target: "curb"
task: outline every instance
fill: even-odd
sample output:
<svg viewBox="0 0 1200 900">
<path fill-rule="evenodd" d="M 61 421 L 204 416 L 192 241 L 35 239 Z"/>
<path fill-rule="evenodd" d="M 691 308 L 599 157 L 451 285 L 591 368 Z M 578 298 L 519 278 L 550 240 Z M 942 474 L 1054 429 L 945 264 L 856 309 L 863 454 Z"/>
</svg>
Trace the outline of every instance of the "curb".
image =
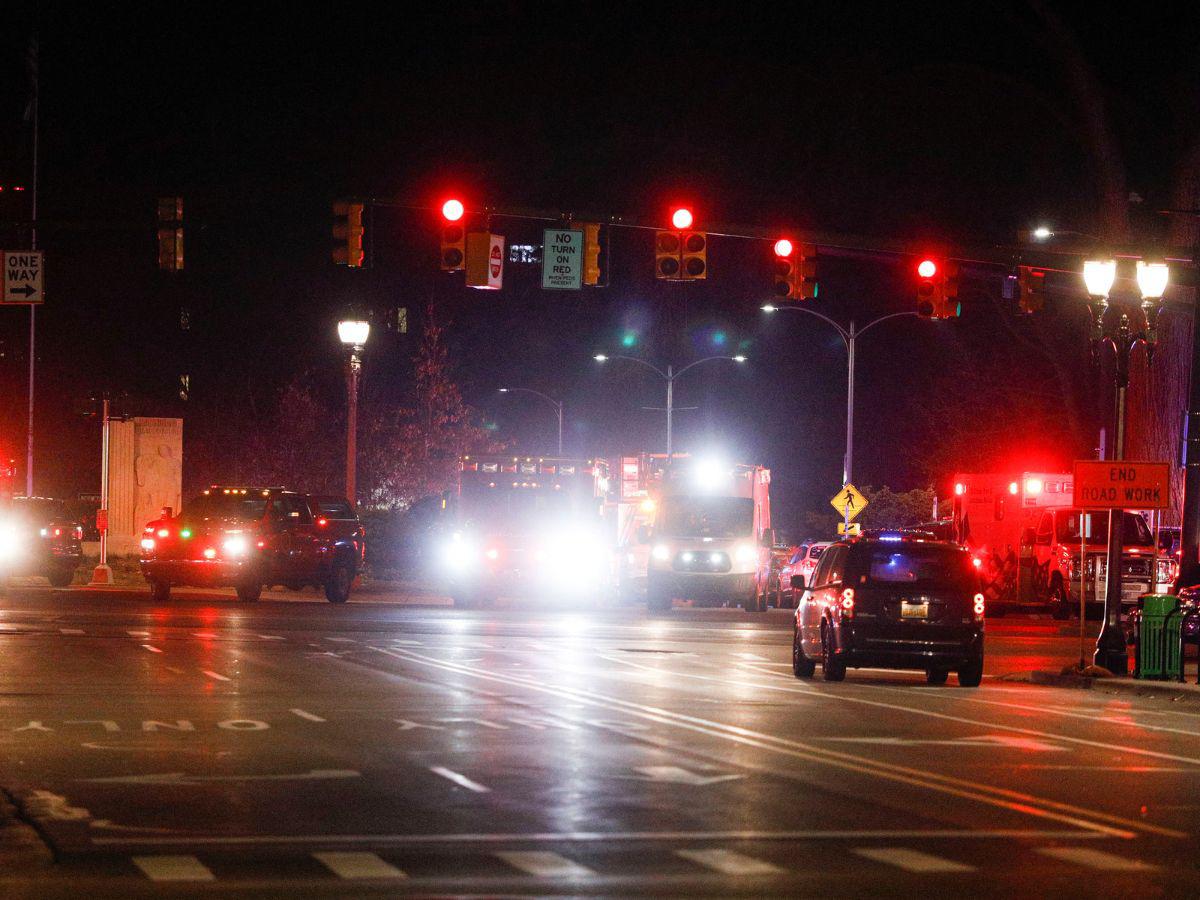
<svg viewBox="0 0 1200 900">
<path fill-rule="evenodd" d="M 1036 670 L 1008 677 L 1003 680 L 1026 682 L 1037 685 L 1088 690 L 1110 690 L 1117 693 L 1167 697 L 1175 701 L 1187 700 L 1200 702 L 1200 685 L 1175 682 L 1141 680 L 1130 677 L 1118 677 L 1096 678 L 1050 671 Z"/>
</svg>

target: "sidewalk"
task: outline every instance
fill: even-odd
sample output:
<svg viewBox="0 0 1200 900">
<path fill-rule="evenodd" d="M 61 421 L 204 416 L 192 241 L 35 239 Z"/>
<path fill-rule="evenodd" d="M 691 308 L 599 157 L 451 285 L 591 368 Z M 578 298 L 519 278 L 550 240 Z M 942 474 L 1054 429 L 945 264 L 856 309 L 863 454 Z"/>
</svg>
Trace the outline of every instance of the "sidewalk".
<svg viewBox="0 0 1200 900">
<path fill-rule="evenodd" d="M 1036 670 L 1003 676 L 998 680 L 1055 687 L 1106 691 L 1115 694 L 1164 697 L 1173 701 L 1200 702 L 1200 684 L 1196 684 L 1196 675 L 1193 667 L 1188 666 L 1185 675 L 1187 682 L 1144 680 L 1130 676 L 1124 677 L 1119 676 L 1095 678 L 1052 671 Z"/>
</svg>

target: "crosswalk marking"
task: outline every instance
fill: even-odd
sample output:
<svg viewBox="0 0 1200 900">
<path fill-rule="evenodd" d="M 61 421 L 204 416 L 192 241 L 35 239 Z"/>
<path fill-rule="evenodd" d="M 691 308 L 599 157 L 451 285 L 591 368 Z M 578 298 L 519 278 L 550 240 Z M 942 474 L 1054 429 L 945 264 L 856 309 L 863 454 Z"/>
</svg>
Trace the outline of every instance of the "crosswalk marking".
<svg viewBox="0 0 1200 900">
<path fill-rule="evenodd" d="M 263 640 L 284 640 L 287 639 L 283 636 L 277 635 L 259 634 L 258 637 Z"/>
<path fill-rule="evenodd" d="M 1135 859 L 1090 848 L 1080 847 L 1052 847 L 1048 848 L 1038 848 L 1038 852 L 1044 855 L 1090 868 L 1105 871 L 1148 871 L 1157 869 L 1158 867 Z"/>
<path fill-rule="evenodd" d="M 66 635 L 82 635 L 85 633 L 83 629 L 69 628 L 60 628 L 59 630 L 61 634 Z"/>
<path fill-rule="evenodd" d="M 199 638 L 206 639 L 216 639 L 218 635 L 208 632 L 201 632 L 197 633 L 194 633 L 194 636 Z"/>
<path fill-rule="evenodd" d="M 160 856 L 134 856 L 132 862 L 152 881 L 212 881 L 216 876 L 193 855 L 162 855 Z"/>
<path fill-rule="evenodd" d="M 407 877 L 406 873 L 387 862 L 374 853 L 368 852 L 349 852 L 329 851 L 313 853 L 313 857 L 339 877 L 345 879 L 395 879 Z"/>
<path fill-rule="evenodd" d="M 897 847 L 885 848 L 854 848 L 854 853 L 865 858 L 895 866 L 909 872 L 920 873 L 953 872 L 973 871 L 974 867 L 912 849 Z"/>
<path fill-rule="evenodd" d="M 429 769 L 436 774 L 472 791 L 479 793 L 486 793 L 491 789 L 472 780 L 461 774 L 443 767 L 438 766 L 434 766 Z"/>
<path fill-rule="evenodd" d="M 705 849 L 701 850 L 678 850 L 675 855 L 726 875 L 744 876 L 749 875 L 769 875 L 782 873 L 783 869 L 769 862 L 727 849 Z"/>
<path fill-rule="evenodd" d="M 556 853 L 545 851 L 509 851 L 494 854 L 510 865 L 528 874 L 540 877 L 563 878 L 576 878 L 592 876 L 594 872 L 588 868 Z"/>
<path fill-rule="evenodd" d="M 159 648 L 149 644 L 142 644 L 141 646 L 147 650 L 154 653 L 162 653 L 163 651 Z"/>
<path fill-rule="evenodd" d="M 202 670 L 202 673 L 211 678 L 216 680 L 229 682 L 231 680 L 226 676 L 220 674 L 209 670 Z"/>
<path fill-rule="evenodd" d="M 332 642 L 353 643 L 357 643 L 357 640 L 352 638 L 336 636 L 331 636 L 326 639 Z"/>
<path fill-rule="evenodd" d="M 139 630 L 127 630 L 127 635 L 134 637 L 150 637 L 150 631 Z"/>
</svg>

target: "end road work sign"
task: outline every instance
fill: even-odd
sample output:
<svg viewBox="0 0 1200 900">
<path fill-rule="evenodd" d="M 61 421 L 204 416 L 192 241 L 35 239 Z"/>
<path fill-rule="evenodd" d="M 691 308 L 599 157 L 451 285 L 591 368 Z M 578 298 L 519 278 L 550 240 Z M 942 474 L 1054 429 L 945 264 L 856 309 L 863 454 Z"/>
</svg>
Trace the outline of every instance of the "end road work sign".
<svg viewBox="0 0 1200 900">
<path fill-rule="evenodd" d="M 1163 509 L 1169 506 L 1170 465 L 1164 462 L 1079 460 L 1074 463 L 1074 505 L 1084 509 Z"/>
</svg>

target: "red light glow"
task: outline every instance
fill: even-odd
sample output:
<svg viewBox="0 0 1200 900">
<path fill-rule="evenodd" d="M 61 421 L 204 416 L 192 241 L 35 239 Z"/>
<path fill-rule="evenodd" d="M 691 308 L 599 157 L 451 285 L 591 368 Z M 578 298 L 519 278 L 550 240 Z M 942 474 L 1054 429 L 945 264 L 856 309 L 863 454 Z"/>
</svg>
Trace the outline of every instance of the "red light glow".
<svg viewBox="0 0 1200 900">
<path fill-rule="evenodd" d="M 841 606 L 844 614 L 852 614 L 855 603 L 855 592 L 853 588 L 845 588 L 841 595 Z"/>
<path fill-rule="evenodd" d="M 919 276 L 923 278 L 932 278 L 937 272 L 937 265 L 933 260 L 925 259 L 918 264 L 917 271 Z"/>
<path fill-rule="evenodd" d="M 449 199 L 442 204 L 442 215 L 448 221 L 458 221 L 463 217 L 465 210 L 463 203 L 457 199 Z"/>
<path fill-rule="evenodd" d="M 1044 486 L 1042 480 L 1037 478 L 1029 478 L 1025 480 L 1025 493 L 1031 495 L 1037 495 L 1042 492 Z"/>
<path fill-rule="evenodd" d="M 1016 496 L 1019 492 L 1019 487 L 1018 483 L 1014 481 L 1010 483 L 1009 488 L 1009 493 Z"/>
<path fill-rule="evenodd" d="M 774 247 L 774 251 L 777 256 L 783 258 L 791 256 L 794 248 L 792 242 L 785 238 L 775 242 Z"/>
<path fill-rule="evenodd" d="M 671 220 L 673 227 L 679 230 L 690 228 L 694 220 L 691 210 L 687 208 L 682 207 L 677 209 L 672 213 Z"/>
<path fill-rule="evenodd" d="M 954 486 L 954 491 L 957 496 L 962 496 L 965 492 L 965 485 L 962 483 L 956 483 Z"/>
</svg>

